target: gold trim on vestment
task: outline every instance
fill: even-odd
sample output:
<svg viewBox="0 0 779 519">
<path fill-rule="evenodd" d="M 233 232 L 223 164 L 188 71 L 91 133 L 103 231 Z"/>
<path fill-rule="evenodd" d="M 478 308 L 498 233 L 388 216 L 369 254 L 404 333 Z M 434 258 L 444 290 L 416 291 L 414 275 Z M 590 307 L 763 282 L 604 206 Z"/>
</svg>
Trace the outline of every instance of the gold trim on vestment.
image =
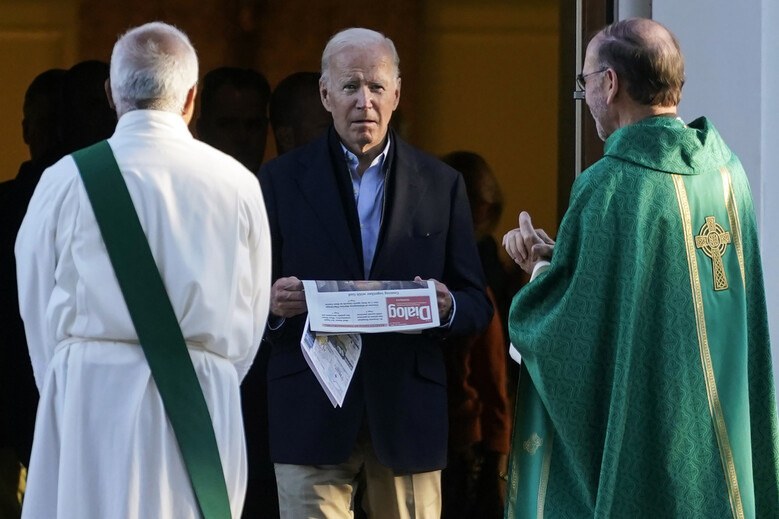
<svg viewBox="0 0 779 519">
<path fill-rule="evenodd" d="M 740 220 L 737 203 L 734 192 L 730 173 L 728 167 L 724 166 L 720 170 L 722 178 L 726 206 L 732 238 L 732 242 L 736 250 L 740 269 L 743 283 L 745 287 L 745 273 L 743 247 L 742 245 Z"/>
<path fill-rule="evenodd" d="M 551 431 L 546 441 L 547 443 L 544 453 L 544 458 L 542 466 L 537 502 L 537 519 L 543 519 L 544 515 L 545 501 L 548 485 L 548 481 L 550 472 L 551 458 L 553 443 L 554 431 Z"/>
<path fill-rule="evenodd" d="M 513 459 L 510 459 L 509 474 L 507 489 L 508 497 L 509 495 L 506 505 L 507 510 L 506 519 L 515 519 L 514 506 L 509 505 L 512 499 L 516 500 L 518 495 L 518 482 L 520 478 L 517 473 L 518 469 L 516 468 L 519 463 L 515 463 Z M 517 421 L 515 417 L 514 423 L 514 427 L 517 428 Z M 519 458 L 519 454 L 512 454 L 509 456 L 515 456 Z M 512 448 L 513 446 L 513 440 L 512 442 Z"/>
<path fill-rule="evenodd" d="M 701 284 L 699 274 L 692 228 L 690 208 L 683 177 L 679 175 L 672 175 L 681 214 L 695 312 L 700 353 L 710 410 L 721 457 L 733 515 L 737 519 L 744 519 L 744 513 L 734 461 L 720 400 L 718 395 L 707 335 Z"/>
</svg>

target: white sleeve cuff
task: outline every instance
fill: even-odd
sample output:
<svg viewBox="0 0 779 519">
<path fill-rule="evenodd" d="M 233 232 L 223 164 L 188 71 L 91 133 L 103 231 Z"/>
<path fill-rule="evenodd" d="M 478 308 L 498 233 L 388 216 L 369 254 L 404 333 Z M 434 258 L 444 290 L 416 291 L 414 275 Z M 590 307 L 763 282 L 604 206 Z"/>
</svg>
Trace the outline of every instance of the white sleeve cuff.
<svg viewBox="0 0 779 519">
<path fill-rule="evenodd" d="M 521 355 L 514 345 L 510 342 L 509 349 L 509 353 L 511 358 L 519 364 L 521 364 Z"/>
<path fill-rule="evenodd" d="M 533 281 L 539 274 L 545 270 L 550 266 L 550 262 L 545 260 L 539 260 L 535 265 L 531 276 L 530 281 Z"/>
</svg>

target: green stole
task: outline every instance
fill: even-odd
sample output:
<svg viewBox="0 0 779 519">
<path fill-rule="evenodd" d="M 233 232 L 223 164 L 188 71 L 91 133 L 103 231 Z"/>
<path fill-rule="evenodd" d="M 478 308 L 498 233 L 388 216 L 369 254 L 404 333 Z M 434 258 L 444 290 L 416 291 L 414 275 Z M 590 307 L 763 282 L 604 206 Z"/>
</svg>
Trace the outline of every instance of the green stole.
<svg viewBox="0 0 779 519">
<path fill-rule="evenodd" d="M 210 414 L 180 327 L 126 185 L 107 140 L 71 154 L 78 168 L 136 331 L 174 432 L 201 511 L 205 519 L 225 519 L 231 517 L 230 503 Z"/>
<path fill-rule="evenodd" d="M 509 466 L 505 513 L 505 519 L 543 518 L 544 514 L 544 507 L 554 435 L 554 428 L 547 412 L 523 362 L 520 366 Z"/>
<path fill-rule="evenodd" d="M 755 511 L 750 412 L 746 343 L 740 335 L 747 327 L 744 294 L 746 284 L 740 220 L 730 173 L 727 167 L 722 167 L 715 181 L 694 176 L 673 175 L 683 228 L 697 326 L 698 342 L 710 411 L 723 466 L 733 517 L 739 519 L 755 517 Z M 704 201 L 720 198 L 724 203 L 713 209 Z M 721 311 L 705 311 L 724 307 L 733 310 L 725 314 Z"/>
<path fill-rule="evenodd" d="M 698 344 L 711 417 L 716 436 L 733 517 L 739 519 L 755 517 L 755 486 L 752 463 L 752 449 L 746 342 L 742 336 L 747 327 L 744 304 L 745 274 L 740 219 L 730 172 L 723 166 L 715 181 L 695 175 L 668 175 L 675 187 L 684 237 L 693 303 L 697 326 Z M 506 519 L 544 518 L 544 507 L 555 438 L 554 426 L 523 363 L 518 387 L 507 493 Z M 724 202 L 713 211 L 708 201 L 719 199 Z"/>
</svg>

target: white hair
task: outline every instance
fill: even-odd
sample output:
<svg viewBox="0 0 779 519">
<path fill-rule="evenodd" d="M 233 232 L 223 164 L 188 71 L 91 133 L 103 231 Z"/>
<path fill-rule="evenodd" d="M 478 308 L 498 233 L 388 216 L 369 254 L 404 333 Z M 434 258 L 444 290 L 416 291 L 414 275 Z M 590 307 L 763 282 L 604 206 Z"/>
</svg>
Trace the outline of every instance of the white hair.
<svg viewBox="0 0 779 519">
<path fill-rule="evenodd" d="M 131 29 L 120 37 L 113 48 L 110 66 L 110 79 L 112 96 L 118 116 L 136 109 L 151 109 L 179 113 L 183 111 L 188 92 L 197 83 L 198 73 L 197 55 L 187 36 L 183 32 L 172 26 L 161 22 L 153 22 Z"/>
<path fill-rule="evenodd" d="M 328 83 L 330 79 L 330 61 L 334 55 L 350 47 L 370 48 L 374 46 L 383 45 L 385 47 L 394 67 L 394 75 L 397 80 L 400 76 L 399 57 L 394 44 L 391 39 L 376 31 L 363 28 L 351 28 L 340 31 L 336 34 L 328 41 L 322 55 L 321 66 L 321 77 L 320 82 L 324 83 Z"/>
</svg>

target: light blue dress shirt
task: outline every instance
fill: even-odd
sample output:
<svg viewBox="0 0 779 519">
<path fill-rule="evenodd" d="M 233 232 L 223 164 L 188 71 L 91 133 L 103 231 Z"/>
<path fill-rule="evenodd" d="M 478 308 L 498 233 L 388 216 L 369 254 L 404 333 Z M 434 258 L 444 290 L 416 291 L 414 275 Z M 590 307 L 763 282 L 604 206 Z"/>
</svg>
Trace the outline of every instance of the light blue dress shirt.
<svg viewBox="0 0 779 519">
<path fill-rule="evenodd" d="M 359 161 L 357 156 L 341 145 L 350 174 L 359 218 L 361 235 L 365 279 L 370 278 L 370 271 L 376 249 L 384 204 L 385 183 L 386 173 L 388 163 L 386 159 L 390 148 L 390 140 L 388 136 L 386 145 L 382 153 L 377 156 L 361 176 L 357 172 Z"/>
</svg>

